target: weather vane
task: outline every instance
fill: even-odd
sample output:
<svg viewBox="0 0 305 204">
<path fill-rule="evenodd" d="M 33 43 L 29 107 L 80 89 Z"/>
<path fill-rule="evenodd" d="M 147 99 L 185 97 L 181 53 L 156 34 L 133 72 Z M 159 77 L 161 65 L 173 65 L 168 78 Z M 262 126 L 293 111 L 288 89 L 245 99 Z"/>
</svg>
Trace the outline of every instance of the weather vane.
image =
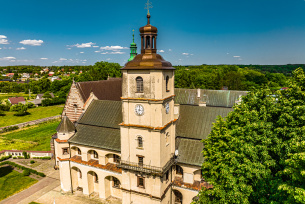
<svg viewBox="0 0 305 204">
<path fill-rule="evenodd" d="M 150 15 L 149 10 L 151 8 L 153 8 L 152 3 L 153 2 L 151 2 L 148 0 L 147 0 L 147 4 L 146 2 L 145 6 L 146 4 L 145 9 L 147 9 L 148 13 L 147 11 L 147 14 Z"/>
</svg>

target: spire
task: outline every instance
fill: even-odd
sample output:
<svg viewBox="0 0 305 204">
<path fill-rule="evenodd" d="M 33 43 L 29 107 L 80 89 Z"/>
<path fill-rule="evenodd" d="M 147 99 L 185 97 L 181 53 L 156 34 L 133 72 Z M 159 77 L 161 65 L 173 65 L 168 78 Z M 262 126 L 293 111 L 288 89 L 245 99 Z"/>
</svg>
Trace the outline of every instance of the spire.
<svg viewBox="0 0 305 204">
<path fill-rule="evenodd" d="M 133 28 L 132 32 L 133 30 L 133 41 L 130 46 L 130 59 L 129 57 L 128 62 L 134 59 L 134 58 L 137 54 L 137 46 L 135 42 L 134 41 L 134 31 L 135 31 Z"/>
<path fill-rule="evenodd" d="M 67 133 L 75 131 L 75 127 L 74 125 L 69 119 L 66 115 L 66 112 L 65 114 L 62 118 L 61 122 L 57 128 L 57 130 L 56 128 L 57 132 L 62 133 Z"/>
</svg>

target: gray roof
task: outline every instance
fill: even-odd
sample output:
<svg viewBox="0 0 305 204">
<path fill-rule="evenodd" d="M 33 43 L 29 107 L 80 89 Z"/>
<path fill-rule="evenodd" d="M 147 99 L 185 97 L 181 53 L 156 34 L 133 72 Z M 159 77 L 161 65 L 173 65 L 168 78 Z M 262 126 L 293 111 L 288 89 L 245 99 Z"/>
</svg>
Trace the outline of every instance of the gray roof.
<svg viewBox="0 0 305 204">
<path fill-rule="evenodd" d="M 69 139 L 69 142 L 76 144 L 78 144 L 95 147 L 100 148 L 108 149 L 112 150 L 119 151 L 121 150 L 120 135 L 120 129 L 109 128 L 103 127 L 78 124 L 77 127 L 77 131 L 75 135 Z"/>
<path fill-rule="evenodd" d="M 194 106 L 184 105 L 180 105 L 180 115 L 176 128 L 176 136 L 177 136 L 196 139 L 206 139 L 210 132 L 214 122 L 218 115 L 219 116 L 225 117 L 227 116 L 229 112 L 233 111 L 233 108 L 213 107 Z"/>
<path fill-rule="evenodd" d="M 179 157 L 178 155 L 178 162 L 181 163 L 189 164 L 199 166 L 201 166 L 204 160 L 202 152 L 203 148 L 203 144 L 201 141 L 192 139 L 182 138 L 177 138 L 176 141 Z"/>
<path fill-rule="evenodd" d="M 93 100 L 86 111 L 82 116 L 78 122 L 76 134 L 68 140 L 72 143 L 85 145 L 94 147 L 120 151 L 120 128 L 118 124 L 122 122 L 122 105 L 120 101 L 107 101 Z"/>
<path fill-rule="evenodd" d="M 64 116 L 63 116 L 61 121 L 59 125 L 56 130 L 57 132 L 64 133 L 68 133 L 74 131 L 75 131 L 75 127 L 73 123 L 69 120 L 69 119 L 66 115 Z"/>
<path fill-rule="evenodd" d="M 83 115 L 78 122 L 80 124 L 86 124 L 96 126 L 108 127 L 113 128 L 120 128 L 119 124 L 122 122 L 122 108 L 121 101 L 109 101 L 93 100 L 92 102 L 86 111 Z"/>
<path fill-rule="evenodd" d="M 235 103 L 239 98 L 241 96 L 247 95 L 248 92 L 246 91 L 223 90 L 214 90 L 200 89 L 200 97 L 198 97 L 198 90 L 196 89 L 185 89 L 175 88 L 175 103 L 177 104 L 194 105 L 198 105 L 202 102 L 205 102 L 207 106 L 228 107 L 232 107 L 236 104 Z"/>
</svg>

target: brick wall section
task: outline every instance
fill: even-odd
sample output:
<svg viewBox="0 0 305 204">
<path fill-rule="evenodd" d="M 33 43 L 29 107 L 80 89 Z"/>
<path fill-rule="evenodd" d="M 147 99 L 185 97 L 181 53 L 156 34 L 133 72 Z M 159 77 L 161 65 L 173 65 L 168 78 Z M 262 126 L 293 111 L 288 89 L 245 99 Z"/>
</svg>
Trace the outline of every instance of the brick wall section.
<svg viewBox="0 0 305 204">
<path fill-rule="evenodd" d="M 77 88 L 75 83 L 72 83 L 72 85 L 66 101 L 66 103 L 63 111 L 63 115 L 65 115 L 69 118 L 71 122 L 76 122 L 80 116 L 83 112 L 83 110 L 84 102 L 78 89 Z"/>
</svg>

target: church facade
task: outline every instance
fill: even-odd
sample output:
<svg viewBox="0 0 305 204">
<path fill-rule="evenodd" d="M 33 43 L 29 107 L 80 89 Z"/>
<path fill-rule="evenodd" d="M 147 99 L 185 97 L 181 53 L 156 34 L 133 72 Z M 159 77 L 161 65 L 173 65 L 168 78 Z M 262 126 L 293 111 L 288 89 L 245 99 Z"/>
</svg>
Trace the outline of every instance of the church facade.
<svg viewBox="0 0 305 204">
<path fill-rule="evenodd" d="M 56 164 L 60 172 L 61 189 L 65 192 L 81 192 L 85 195 L 92 196 L 97 196 L 103 199 L 114 197 L 122 200 L 123 204 L 160 203 L 191 203 L 196 197 L 201 188 L 212 188 L 201 176 L 201 165 L 204 160 L 201 153 L 203 146 L 201 140 L 206 138 L 211 130 L 212 124 L 218 115 L 224 117 L 231 111 L 232 107 L 245 92 L 200 90 L 183 90 L 174 88 L 174 68 L 157 53 L 157 28 L 150 24 L 150 14 L 147 15 L 148 22 L 146 26 L 140 28 L 141 44 L 141 54 L 135 55 L 122 69 L 122 79 L 110 79 L 105 81 L 73 83 L 63 112 L 62 120 L 57 129 L 57 134 L 54 141 Z"/>
</svg>

